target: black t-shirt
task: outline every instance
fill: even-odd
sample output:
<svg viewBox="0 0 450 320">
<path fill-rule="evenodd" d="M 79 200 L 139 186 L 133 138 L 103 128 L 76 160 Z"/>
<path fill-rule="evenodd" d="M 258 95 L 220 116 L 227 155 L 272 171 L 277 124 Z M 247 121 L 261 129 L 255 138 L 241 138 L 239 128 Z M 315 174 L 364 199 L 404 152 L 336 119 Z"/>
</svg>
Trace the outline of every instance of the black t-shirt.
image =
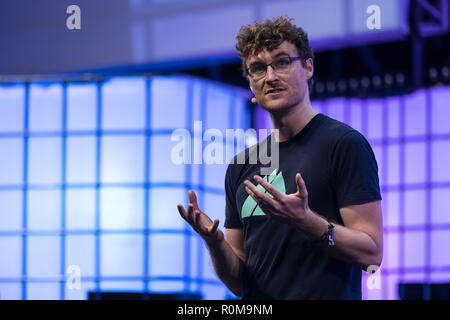
<svg viewBox="0 0 450 320">
<path fill-rule="evenodd" d="M 244 272 L 244 286 L 243 299 L 361 299 L 361 270 L 349 264 L 332 257 L 323 251 L 317 243 L 292 226 L 267 217 L 247 193 L 243 182 L 247 179 L 256 185 L 253 175 L 261 175 L 261 163 L 251 164 L 252 154 L 266 152 L 270 155 L 271 135 L 260 143 L 244 150 L 246 164 L 236 164 L 237 155 L 228 166 L 225 180 L 226 198 L 226 228 L 242 228 L 244 235 L 244 248 L 246 256 Z M 305 182 L 308 193 L 308 200 L 311 210 L 331 221 L 343 224 L 338 208 L 366 201 L 381 199 L 378 175 L 378 169 L 374 154 L 369 144 L 361 134 L 347 125 L 322 114 L 317 114 L 298 134 L 287 141 L 279 143 L 279 168 L 271 174 L 262 177 L 286 194 L 296 193 L 297 189 L 295 179 L 296 173 L 300 172 Z"/>
</svg>

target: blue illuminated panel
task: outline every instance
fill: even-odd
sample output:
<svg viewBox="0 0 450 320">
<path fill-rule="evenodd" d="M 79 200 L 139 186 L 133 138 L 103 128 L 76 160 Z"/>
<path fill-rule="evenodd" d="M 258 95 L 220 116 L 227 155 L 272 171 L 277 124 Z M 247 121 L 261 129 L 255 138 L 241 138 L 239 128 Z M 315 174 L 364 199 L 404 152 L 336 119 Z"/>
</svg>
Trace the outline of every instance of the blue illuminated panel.
<svg viewBox="0 0 450 320">
<path fill-rule="evenodd" d="M 22 132 L 24 128 L 25 85 L 12 85 L 8 86 L 4 85 L 5 86 L 0 86 L 0 123 L 1 133 L 9 133 L 13 132 L 18 133 Z"/>
<path fill-rule="evenodd" d="M 0 185 L 18 185 L 22 183 L 23 177 L 23 164 L 18 160 L 22 159 L 23 155 L 23 139 L 17 138 L 2 138 L 0 141 L 0 169 L 1 167 L 0 176 Z"/>
<path fill-rule="evenodd" d="M 97 95 L 96 84 L 89 83 L 87 84 L 69 84 L 67 90 L 67 129 L 71 131 L 84 130 L 96 130 L 97 117 L 96 108 Z"/>
<path fill-rule="evenodd" d="M 62 126 L 62 110 L 61 106 L 62 102 L 62 84 L 32 84 L 30 88 L 29 119 L 29 130 L 32 132 L 45 132 L 61 130 Z"/>
<path fill-rule="evenodd" d="M 89 83 L 35 83 L 0 86 L 0 299 L 86 299 L 89 292 L 114 290 L 146 292 L 198 292 L 208 299 L 220 299 L 232 295 L 215 276 L 204 243 L 179 216 L 176 204 L 188 205 L 187 190 L 195 189 L 201 208 L 213 218 L 224 220 L 224 177 L 228 160 L 224 156 L 219 164 L 174 164 L 170 152 L 176 143 L 170 139 L 174 129 L 184 129 L 193 134 L 193 121 L 201 121 L 203 130 L 217 129 L 225 136 L 225 129 L 247 129 L 250 124 L 250 114 L 246 98 L 233 88 L 190 77 L 118 77 L 103 82 Z"/>
</svg>

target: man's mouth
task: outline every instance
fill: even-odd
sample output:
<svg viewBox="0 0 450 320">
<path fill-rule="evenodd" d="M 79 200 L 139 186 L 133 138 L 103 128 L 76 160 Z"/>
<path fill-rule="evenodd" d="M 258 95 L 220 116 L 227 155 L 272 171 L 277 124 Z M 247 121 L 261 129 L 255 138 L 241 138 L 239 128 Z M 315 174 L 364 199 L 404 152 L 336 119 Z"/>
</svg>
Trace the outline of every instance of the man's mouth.
<svg viewBox="0 0 450 320">
<path fill-rule="evenodd" d="M 270 89 L 265 92 L 265 94 L 274 94 L 278 93 L 285 90 L 283 89 L 285 88 L 272 88 L 274 89 Z"/>
</svg>

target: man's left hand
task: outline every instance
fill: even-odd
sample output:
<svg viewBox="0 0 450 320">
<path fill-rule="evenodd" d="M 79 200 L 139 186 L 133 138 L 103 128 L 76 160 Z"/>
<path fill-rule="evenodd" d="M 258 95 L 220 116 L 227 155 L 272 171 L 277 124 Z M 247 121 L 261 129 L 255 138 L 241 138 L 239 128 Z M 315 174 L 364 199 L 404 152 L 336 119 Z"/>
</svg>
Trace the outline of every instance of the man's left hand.
<svg viewBox="0 0 450 320">
<path fill-rule="evenodd" d="M 308 194 L 305 183 L 299 172 L 296 176 L 297 192 L 290 194 L 284 194 L 275 187 L 259 176 L 257 175 L 254 176 L 255 181 L 261 185 L 266 191 L 265 193 L 247 180 L 244 181 L 246 191 L 251 196 L 266 215 L 272 217 L 280 222 L 297 225 L 301 225 L 303 220 L 309 213 L 308 198 Z"/>
</svg>

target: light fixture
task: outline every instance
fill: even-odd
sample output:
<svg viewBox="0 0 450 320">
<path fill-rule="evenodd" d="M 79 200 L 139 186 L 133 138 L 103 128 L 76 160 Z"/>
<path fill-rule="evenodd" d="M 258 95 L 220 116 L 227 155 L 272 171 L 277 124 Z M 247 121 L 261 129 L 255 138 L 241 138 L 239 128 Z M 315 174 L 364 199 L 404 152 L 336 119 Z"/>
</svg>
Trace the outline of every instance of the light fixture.
<svg viewBox="0 0 450 320">
<path fill-rule="evenodd" d="M 448 66 L 444 66 L 441 71 L 443 78 L 448 79 L 450 75 L 450 70 Z"/>
<path fill-rule="evenodd" d="M 345 80 L 342 79 L 338 81 L 338 87 L 341 92 L 346 91 L 347 87 L 347 84 Z"/>
<path fill-rule="evenodd" d="M 328 92 L 333 93 L 334 93 L 336 89 L 336 85 L 335 85 L 334 81 L 328 81 L 326 86 L 328 91 Z"/>
<path fill-rule="evenodd" d="M 351 78 L 350 81 L 350 87 L 352 90 L 356 90 L 357 89 L 359 84 L 358 85 L 358 81 L 354 78 Z"/>
<path fill-rule="evenodd" d="M 317 82 L 315 87 L 316 91 L 318 94 L 322 94 L 323 93 L 325 88 L 324 87 L 323 83 L 321 82 Z"/>
<path fill-rule="evenodd" d="M 396 75 L 396 81 L 398 85 L 403 85 L 405 81 L 405 77 L 403 73 L 399 72 Z"/>
<path fill-rule="evenodd" d="M 386 85 L 391 86 L 393 82 L 393 78 L 391 74 L 390 75 L 389 73 L 384 76 L 384 81 Z"/>
<path fill-rule="evenodd" d="M 381 78 L 377 75 L 376 75 L 372 78 L 372 82 L 374 86 L 375 87 L 380 87 L 381 85 Z"/>
<path fill-rule="evenodd" d="M 438 72 L 436 68 L 432 67 L 433 68 L 430 68 L 428 73 L 430 80 L 434 81 L 437 80 L 438 74 Z"/>
<path fill-rule="evenodd" d="M 370 79 L 367 77 L 362 77 L 361 79 L 361 83 L 362 87 L 366 89 L 370 87 Z"/>
</svg>

